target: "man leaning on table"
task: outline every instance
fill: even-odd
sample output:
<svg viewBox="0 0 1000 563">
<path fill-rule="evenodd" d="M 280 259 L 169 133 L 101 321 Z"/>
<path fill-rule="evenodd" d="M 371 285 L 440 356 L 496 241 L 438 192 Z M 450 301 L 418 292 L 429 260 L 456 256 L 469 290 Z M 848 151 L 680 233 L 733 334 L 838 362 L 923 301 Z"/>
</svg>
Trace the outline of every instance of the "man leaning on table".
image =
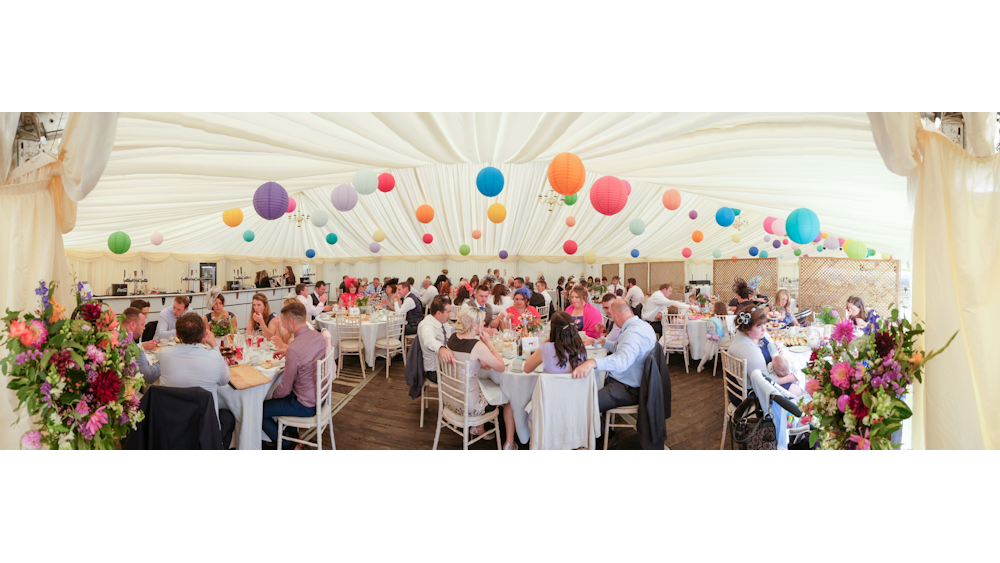
<svg viewBox="0 0 1000 563">
<path fill-rule="evenodd" d="M 313 301 L 309 294 L 307 284 L 300 283 L 295 286 L 295 290 L 298 300 L 303 306 L 307 313 L 307 319 L 313 319 L 324 311 L 332 310 L 332 306 L 327 306 L 326 303 L 328 296 L 324 294 L 320 299 L 319 305 L 313 305 Z"/>
<path fill-rule="evenodd" d="M 328 303 L 329 297 L 327 293 L 327 284 L 322 280 L 316 282 L 314 289 L 314 293 L 310 296 L 314 307 L 323 305 L 323 311 L 328 311 L 332 310 L 332 305 Z M 311 318 L 315 319 L 315 315 Z"/>
<path fill-rule="evenodd" d="M 171 339 L 176 336 L 176 324 L 178 319 L 191 311 L 189 307 L 190 301 L 188 297 L 184 296 L 175 296 L 172 308 L 160 311 L 155 340 Z"/>
<path fill-rule="evenodd" d="M 263 430 L 275 445 L 277 443 L 278 424 L 274 417 L 283 416 L 308 417 L 315 415 L 316 403 L 316 363 L 326 355 L 325 340 L 320 332 L 311 329 L 307 324 L 307 311 L 302 303 L 293 302 L 281 308 L 281 323 L 288 332 L 295 335 L 284 354 L 286 361 L 281 380 L 275 388 L 271 399 L 263 402 Z M 285 440 L 281 448 L 292 448 L 294 444 Z M 301 449 L 301 445 L 294 445 L 295 449 Z"/>
<path fill-rule="evenodd" d="M 452 307 L 450 298 L 446 296 L 438 296 L 431 303 L 429 313 L 419 324 L 417 332 L 421 347 L 424 365 L 424 377 L 437 384 L 437 355 L 446 363 L 454 363 L 454 355 L 446 345 L 454 330 L 449 321 Z"/>
<path fill-rule="evenodd" d="M 675 306 L 679 309 L 689 310 L 689 306 L 687 304 L 669 299 L 673 290 L 672 284 L 665 283 L 660 285 L 659 290 L 652 293 L 643 308 L 642 315 L 643 319 L 652 325 L 653 329 L 657 335 L 662 334 L 662 324 L 660 321 L 670 306 Z"/>
</svg>

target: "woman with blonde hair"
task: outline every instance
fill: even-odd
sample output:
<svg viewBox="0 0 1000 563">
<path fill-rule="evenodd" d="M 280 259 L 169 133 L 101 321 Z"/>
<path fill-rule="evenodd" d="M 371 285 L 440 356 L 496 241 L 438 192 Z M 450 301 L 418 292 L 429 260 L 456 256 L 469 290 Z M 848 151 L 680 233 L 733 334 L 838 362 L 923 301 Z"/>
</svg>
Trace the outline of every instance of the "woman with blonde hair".
<svg viewBox="0 0 1000 563">
<path fill-rule="evenodd" d="M 787 290 L 783 289 L 779 289 L 775 295 L 773 306 L 773 309 L 778 312 L 783 314 L 781 321 L 787 325 L 800 326 L 792 312 L 790 296 Z"/>
</svg>

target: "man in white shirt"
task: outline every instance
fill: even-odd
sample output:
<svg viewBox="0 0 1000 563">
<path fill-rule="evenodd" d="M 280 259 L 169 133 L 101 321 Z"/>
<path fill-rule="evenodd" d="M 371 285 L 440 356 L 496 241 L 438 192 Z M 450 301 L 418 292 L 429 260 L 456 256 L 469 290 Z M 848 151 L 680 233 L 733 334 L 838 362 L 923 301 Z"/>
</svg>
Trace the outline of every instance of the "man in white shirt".
<svg viewBox="0 0 1000 563">
<path fill-rule="evenodd" d="M 332 311 L 332 305 L 328 303 L 327 284 L 321 280 L 316 282 L 314 288 L 314 292 L 311 296 L 312 304 L 315 306 L 323 305 L 323 311 Z"/>
<path fill-rule="evenodd" d="M 624 287 L 621 285 L 619 276 L 614 276 L 611 281 L 608 292 L 609 293 L 617 296 L 617 290 L 622 289 L 624 295 Z"/>
<path fill-rule="evenodd" d="M 627 281 L 628 289 L 625 296 L 625 300 L 632 309 L 634 314 L 638 315 L 642 311 L 638 309 L 642 304 L 642 300 L 644 296 L 643 291 L 637 286 L 635 278 L 630 278 Z"/>
<path fill-rule="evenodd" d="M 680 309 L 688 310 L 689 306 L 684 303 L 669 299 L 673 289 L 671 284 L 665 283 L 660 286 L 659 290 L 652 293 L 644 306 L 642 313 L 642 318 L 652 325 L 657 335 L 662 335 L 662 325 L 660 321 L 669 307 L 674 306 Z"/>
<path fill-rule="evenodd" d="M 438 296 L 431 302 L 430 313 L 419 323 L 417 332 L 421 347 L 424 365 L 424 377 L 437 384 L 437 357 L 448 363 L 454 363 L 454 355 L 446 345 L 454 330 L 449 321 L 452 307 L 450 298 L 446 296 Z"/>
<path fill-rule="evenodd" d="M 398 283 L 398 289 L 392 296 L 391 308 L 396 313 L 405 315 L 404 335 L 417 334 L 417 328 L 424 317 L 423 312 L 423 305 L 416 295 L 410 291 L 410 284 L 406 281 Z"/>
<path fill-rule="evenodd" d="M 545 306 L 549 307 L 550 314 L 553 312 L 551 307 L 552 305 L 552 299 L 551 295 L 547 291 L 548 289 L 546 281 L 540 280 L 535 284 L 535 292 L 541 294 L 545 302 Z"/>
<path fill-rule="evenodd" d="M 155 338 L 156 340 L 173 339 L 176 335 L 176 323 L 178 318 L 192 311 L 189 309 L 190 301 L 188 297 L 181 295 L 174 298 L 173 308 L 160 311 Z"/>
<path fill-rule="evenodd" d="M 313 319 L 325 310 L 331 310 L 326 308 L 326 303 L 328 296 L 324 294 L 320 299 L 320 303 L 317 305 L 313 305 L 313 301 L 308 292 L 308 285 L 300 283 L 296 285 L 295 289 L 297 298 L 303 305 L 306 309 L 308 318 Z"/>
<path fill-rule="evenodd" d="M 429 308 L 434 298 L 438 296 L 438 291 L 436 287 L 432 285 L 432 280 L 428 277 L 423 282 L 423 291 L 421 295 L 421 301 L 425 309 Z"/>
</svg>

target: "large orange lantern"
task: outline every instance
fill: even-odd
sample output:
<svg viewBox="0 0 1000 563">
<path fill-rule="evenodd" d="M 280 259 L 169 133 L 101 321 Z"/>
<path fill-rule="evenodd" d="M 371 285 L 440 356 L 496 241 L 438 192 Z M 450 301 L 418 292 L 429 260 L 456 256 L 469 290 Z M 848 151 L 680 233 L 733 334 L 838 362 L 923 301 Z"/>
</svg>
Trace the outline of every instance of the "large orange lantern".
<svg viewBox="0 0 1000 563">
<path fill-rule="evenodd" d="M 574 154 L 566 152 L 558 154 L 551 162 L 548 171 L 549 183 L 553 190 L 565 196 L 575 195 L 583 186 L 585 181 L 585 169 L 580 158 Z"/>
<path fill-rule="evenodd" d="M 429 205 L 425 204 L 418 207 L 416 211 L 416 216 L 419 222 L 426 224 L 432 221 L 434 217 L 434 209 Z"/>
</svg>

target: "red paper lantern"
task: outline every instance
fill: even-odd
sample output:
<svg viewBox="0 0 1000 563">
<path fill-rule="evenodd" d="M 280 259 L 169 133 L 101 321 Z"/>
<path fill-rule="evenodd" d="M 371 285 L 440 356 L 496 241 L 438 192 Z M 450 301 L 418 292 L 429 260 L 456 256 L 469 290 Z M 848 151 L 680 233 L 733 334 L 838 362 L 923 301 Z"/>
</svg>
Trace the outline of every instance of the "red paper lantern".
<svg viewBox="0 0 1000 563">
<path fill-rule="evenodd" d="M 572 240 L 568 240 L 564 242 L 563 249 L 567 254 L 572 255 L 577 251 L 578 247 L 576 242 Z"/>
<path fill-rule="evenodd" d="M 419 222 L 426 224 L 432 221 L 434 217 L 434 209 L 429 205 L 425 204 L 418 207 L 416 211 L 416 217 Z"/>
<path fill-rule="evenodd" d="M 549 183 L 553 190 L 562 195 L 567 196 L 577 193 L 584 185 L 586 173 L 582 162 L 578 156 L 568 152 L 559 154 L 551 161 L 548 171 Z"/>
<path fill-rule="evenodd" d="M 422 238 L 424 243 L 428 244 L 432 243 L 433 239 L 433 236 L 429 233 L 425 233 Z"/>
<path fill-rule="evenodd" d="M 391 174 L 387 173 L 383 173 L 378 176 L 378 187 L 379 191 L 386 193 L 391 191 L 395 186 L 395 179 Z"/>
<path fill-rule="evenodd" d="M 690 258 L 692 254 L 692 252 L 690 248 L 684 248 L 682 251 L 682 255 L 686 258 Z"/>
<path fill-rule="evenodd" d="M 628 195 L 626 190 L 620 180 L 612 176 L 605 176 L 596 181 L 593 185 L 590 191 L 590 201 L 595 210 L 605 215 L 610 216 L 618 213 L 623 209 L 627 201 Z"/>
</svg>

